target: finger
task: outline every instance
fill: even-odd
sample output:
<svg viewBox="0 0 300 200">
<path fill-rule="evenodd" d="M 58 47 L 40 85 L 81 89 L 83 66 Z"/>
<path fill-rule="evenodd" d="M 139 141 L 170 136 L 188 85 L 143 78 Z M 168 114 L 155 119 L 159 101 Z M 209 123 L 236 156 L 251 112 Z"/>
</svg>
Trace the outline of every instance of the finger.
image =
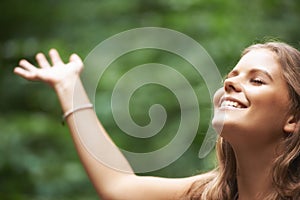
<svg viewBox="0 0 300 200">
<path fill-rule="evenodd" d="M 30 71 L 28 71 L 20 67 L 16 67 L 14 70 L 14 72 L 15 74 L 20 76 L 26 79 L 31 80 L 35 80 L 35 74 Z"/>
<path fill-rule="evenodd" d="M 19 66 L 21 67 L 28 71 L 32 71 L 36 70 L 36 67 L 27 61 L 28 60 L 23 59 L 21 61 L 20 59 Z"/>
<path fill-rule="evenodd" d="M 43 53 L 39 53 L 36 55 L 36 59 L 38 63 L 41 68 L 47 68 L 51 67 L 48 61 Z"/>
<path fill-rule="evenodd" d="M 59 65 L 63 64 L 63 62 L 59 54 L 56 49 L 51 49 L 49 52 L 50 58 L 51 60 L 53 65 Z"/>
<path fill-rule="evenodd" d="M 83 63 L 80 57 L 76 54 L 73 54 L 71 55 L 69 60 L 71 61 L 69 62 L 74 62 L 78 64 L 82 65 Z"/>
</svg>

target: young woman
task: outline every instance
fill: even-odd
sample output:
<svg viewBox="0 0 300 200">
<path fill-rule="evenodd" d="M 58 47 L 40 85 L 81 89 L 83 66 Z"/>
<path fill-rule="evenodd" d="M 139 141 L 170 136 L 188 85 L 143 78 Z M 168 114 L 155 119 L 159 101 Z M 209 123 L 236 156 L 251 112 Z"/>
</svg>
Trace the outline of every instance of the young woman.
<svg viewBox="0 0 300 200">
<path fill-rule="evenodd" d="M 53 49 L 49 52 L 52 64 L 48 62 L 43 54 L 37 54 L 36 59 L 41 68 L 37 68 L 26 60 L 21 60 L 14 72 L 24 78 L 31 80 L 38 80 L 50 84 L 54 89 L 59 99 L 77 150 L 84 166 L 100 197 L 106 199 L 138 200 L 143 199 L 190 199 L 213 200 L 271 200 L 300 199 L 300 59 L 300 52 L 287 44 L 276 42 L 252 45 L 244 51 L 240 60 L 224 81 L 224 87 L 217 91 L 214 98 L 214 117 L 212 122 L 215 129 L 219 134 L 217 145 L 217 151 L 219 164 L 218 168 L 208 173 L 187 178 L 173 179 L 138 176 L 134 174 L 129 164 L 106 134 L 90 104 L 90 102 L 80 81 L 79 75 L 83 68 L 83 64 L 80 58 L 75 54 L 71 55 L 69 63 L 63 63 L 57 51 Z M 96 151 L 105 150 L 126 172 L 116 170 L 96 160 L 86 149 L 81 142 L 78 133 L 101 134 L 102 140 L 106 142 L 98 146 Z M 75 102 L 72 101 L 75 94 Z"/>
</svg>

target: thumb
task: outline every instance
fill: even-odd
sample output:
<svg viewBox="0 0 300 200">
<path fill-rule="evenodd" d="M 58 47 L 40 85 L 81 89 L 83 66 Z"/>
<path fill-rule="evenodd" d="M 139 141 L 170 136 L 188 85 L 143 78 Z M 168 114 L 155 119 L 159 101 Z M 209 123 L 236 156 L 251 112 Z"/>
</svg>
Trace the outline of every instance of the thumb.
<svg viewBox="0 0 300 200">
<path fill-rule="evenodd" d="M 71 55 L 69 60 L 71 61 L 69 62 L 74 62 L 80 65 L 83 65 L 83 63 L 81 59 L 78 55 L 74 53 L 74 54 Z"/>
<path fill-rule="evenodd" d="M 80 57 L 76 54 L 73 54 L 71 55 L 69 61 L 70 59 L 70 63 L 72 63 L 76 64 L 78 72 L 80 73 L 83 69 L 83 63 Z"/>
</svg>

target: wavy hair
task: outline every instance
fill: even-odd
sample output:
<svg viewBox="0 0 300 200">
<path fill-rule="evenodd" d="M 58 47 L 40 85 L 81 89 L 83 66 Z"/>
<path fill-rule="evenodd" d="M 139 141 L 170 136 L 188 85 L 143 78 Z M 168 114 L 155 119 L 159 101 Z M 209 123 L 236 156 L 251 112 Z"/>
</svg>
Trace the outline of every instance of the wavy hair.
<svg viewBox="0 0 300 200">
<path fill-rule="evenodd" d="M 289 110 L 290 114 L 294 115 L 297 129 L 292 133 L 287 133 L 283 141 L 278 145 L 282 150 L 273 161 L 272 178 L 272 183 L 275 190 L 263 199 L 266 200 L 293 200 L 300 199 L 300 116 L 300 52 L 296 49 L 285 43 L 279 42 L 269 42 L 261 44 L 255 44 L 250 46 L 243 51 L 242 56 L 253 50 L 260 49 L 268 49 L 276 55 L 277 62 L 282 66 L 283 76 L 287 84 L 290 98 L 290 105 Z M 187 192 L 184 199 L 197 200 L 231 200 L 235 199 L 238 192 L 237 187 L 236 172 L 237 174 L 235 154 L 230 144 L 221 137 L 219 136 L 216 147 L 217 158 L 219 164 L 217 168 L 209 173 L 211 178 L 205 182 L 201 181 L 194 182 Z"/>
</svg>

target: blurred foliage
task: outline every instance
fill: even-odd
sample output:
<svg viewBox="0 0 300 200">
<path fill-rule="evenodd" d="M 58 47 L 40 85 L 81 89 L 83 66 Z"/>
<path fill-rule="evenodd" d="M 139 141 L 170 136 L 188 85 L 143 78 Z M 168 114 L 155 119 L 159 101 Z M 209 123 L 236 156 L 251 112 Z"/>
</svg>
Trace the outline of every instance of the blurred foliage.
<svg viewBox="0 0 300 200">
<path fill-rule="evenodd" d="M 223 75 L 236 63 L 243 48 L 255 42 L 267 39 L 279 39 L 299 48 L 300 1 L 294 0 L 255 0 L 251 1 L 219 0 L 122 0 L 67 0 L 63 1 L 47 0 L 11 0 L 0 2 L 0 53 L 0 154 L 0 199 L 98 199 L 98 198 L 80 163 L 67 129 L 60 124 L 61 111 L 54 93 L 48 86 L 23 80 L 12 73 L 19 60 L 24 57 L 34 62 L 34 56 L 38 51 L 46 52 L 52 47 L 58 48 L 65 61 L 71 53 L 76 52 L 83 58 L 100 42 L 113 35 L 132 28 L 150 26 L 170 28 L 188 35 L 200 43 L 212 57 Z M 151 61 L 168 65 L 180 70 L 193 85 L 200 101 L 201 118 L 199 132 L 194 142 L 185 154 L 169 166 L 149 174 L 170 177 L 179 177 L 191 175 L 211 169 L 215 166 L 214 151 L 206 159 L 199 159 L 197 155 L 211 116 L 210 101 L 207 97 L 208 93 L 201 77 L 195 76 L 193 72 L 185 69 L 188 65 L 175 56 L 164 53 L 154 54 L 149 51 L 132 53 L 116 61 L 106 73 L 97 90 L 96 99 L 96 111 L 105 127 L 120 147 L 138 152 L 153 150 L 166 144 L 174 135 L 180 119 L 178 104 L 173 95 L 164 88 L 156 86 L 143 87 L 135 93 L 130 105 L 133 119 L 140 125 L 149 124 L 148 109 L 154 103 L 160 103 L 165 106 L 169 116 L 164 133 L 148 140 L 135 139 L 124 134 L 118 129 L 111 114 L 110 103 L 111 90 L 122 73 L 137 65 Z M 117 66 L 127 66 L 121 69 Z"/>
</svg>

